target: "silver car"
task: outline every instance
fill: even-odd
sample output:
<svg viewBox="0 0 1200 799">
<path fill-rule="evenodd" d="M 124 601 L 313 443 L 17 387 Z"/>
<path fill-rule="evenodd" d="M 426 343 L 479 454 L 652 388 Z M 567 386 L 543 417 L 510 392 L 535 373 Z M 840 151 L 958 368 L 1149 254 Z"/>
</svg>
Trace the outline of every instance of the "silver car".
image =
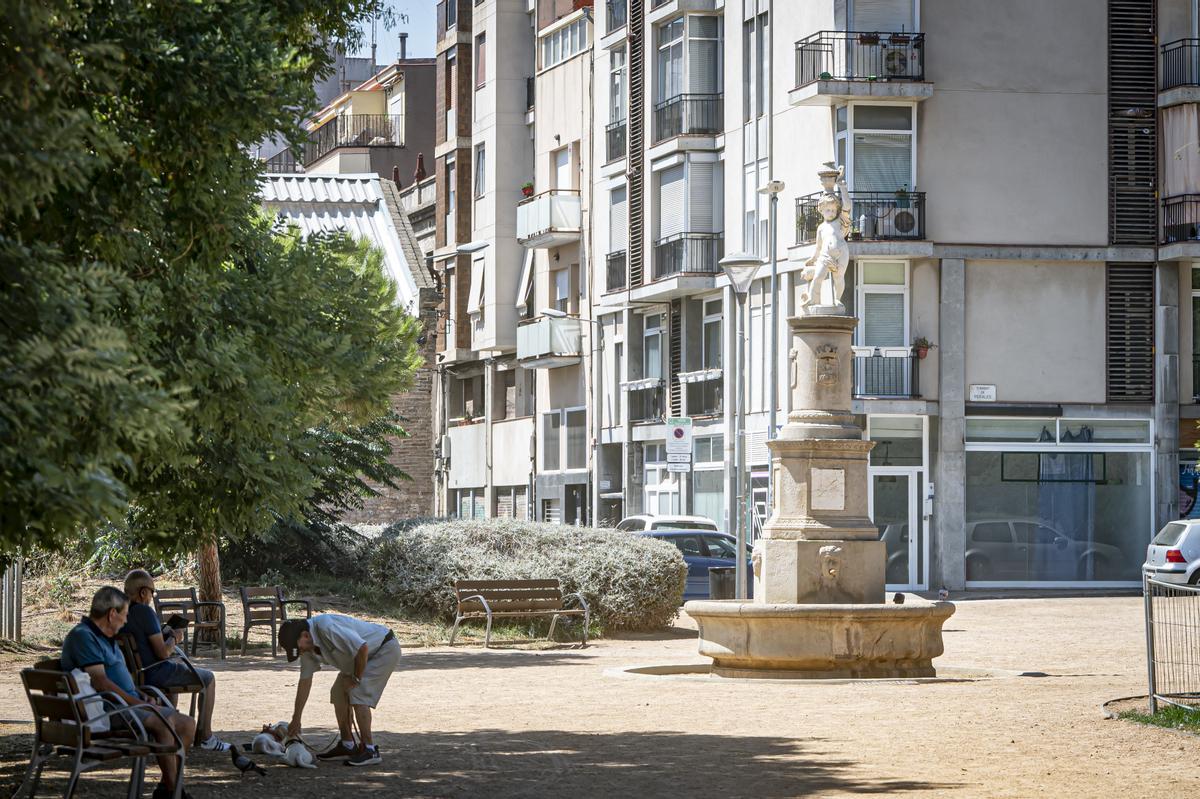
<svg viewBox="0 0 1200 799">
<path fill-rule="evenodd" d="M 1194 585 L 1200 583 L 1200 519 L 1172 521 L 1161 529 L 1148 547 L 1146 561 L 1143 565 L 1143 573 L 1157 580 L 1170 583 Z"/>
</svg>

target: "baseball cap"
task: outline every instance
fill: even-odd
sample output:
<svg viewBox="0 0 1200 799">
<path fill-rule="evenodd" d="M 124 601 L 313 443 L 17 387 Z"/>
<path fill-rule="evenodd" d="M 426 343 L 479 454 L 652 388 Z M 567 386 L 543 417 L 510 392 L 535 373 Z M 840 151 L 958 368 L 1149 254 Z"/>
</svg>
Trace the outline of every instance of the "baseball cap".
<svg viewBox="0 0 1200 799">
<path fill-rule="evenodd" d="M 284 621 L 279 629 L 279 643 L 286 653 L 288 662 L 294 661 L 299 657 L 298 642 L 301 633 L 309 631 L 308 620 L 295 619 Z"/>
</svg>

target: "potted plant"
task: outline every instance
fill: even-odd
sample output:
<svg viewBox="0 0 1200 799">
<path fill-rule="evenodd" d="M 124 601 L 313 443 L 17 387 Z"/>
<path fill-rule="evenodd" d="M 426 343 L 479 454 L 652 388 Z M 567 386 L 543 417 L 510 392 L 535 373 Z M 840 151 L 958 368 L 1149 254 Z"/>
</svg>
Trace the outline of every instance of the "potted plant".
<svg viewBox="0 0 1200 799">
<path fill-rule="evenodd" d="M 901 46 L 908 45 L 910 41 L 910 35 L 903 33 L 896 33 L 891 35 L 889 41 L 894 46 Z"/>
<path fill-rule="evenodd" d="M 528 198 L 533 196 L 534 192 L 534 185 L 530 180 L 521 185 L 521 190 L 524 197 Z"/>
<path fill-rule="evenodd" d="M 819 80 L 827 81 L 832 80 L 832 74 L 826 71 L 822 71 L 818 76 Z"/>
<path fill-rule="evenodd" d="M 897 209 L 907 209 L 909 206 L 909 194 L 906 183 L 901 188 L 896 190 L 895 195 L 895 204 Z"/>
<path fill-rule="evenodd" d="M 850 230 L 849 239 L 853 241 L 857 241 L 861 240 L 862 236 L 861 230 L 859 228 L 857 222 L 853 222 Z"/>
<path fill-rule="evenodd" d="M 928 356 L 928 351 L 936 346 L 925 337 L 921 336 L 915 338 L 912 344 L 912 348 L 919 359 L 924 359 Z"/>
<path fill-rule="evenodd" d="M 865 46 L 878 45 L 880 40 L 878 33 L 860 33 L 858 39 L 858 43 Z"/>
</svg>

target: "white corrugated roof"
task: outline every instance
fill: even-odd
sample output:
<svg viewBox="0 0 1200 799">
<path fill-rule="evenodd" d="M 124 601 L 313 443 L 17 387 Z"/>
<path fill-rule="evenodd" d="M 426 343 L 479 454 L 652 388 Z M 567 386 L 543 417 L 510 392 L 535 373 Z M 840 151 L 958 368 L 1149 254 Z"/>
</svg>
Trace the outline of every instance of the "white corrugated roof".
<svg viewBox="0 0 1200 799">
<path fill-rule="evenodd" d="M 266 174 L 259 184 L 264 206 L 279 218 L 300 228 L 302 236 L 320 232 L 342 231 L 357 239 L 369 240 L 383 251 L 386 268 L 397 284 L 397 302 L 416 313 L 417 285 L 412 272 L 421 265 L 408 263 L 396 226 L 385 204 L 379 177 L 373 174 L 339 175 Z"/>
</svg>

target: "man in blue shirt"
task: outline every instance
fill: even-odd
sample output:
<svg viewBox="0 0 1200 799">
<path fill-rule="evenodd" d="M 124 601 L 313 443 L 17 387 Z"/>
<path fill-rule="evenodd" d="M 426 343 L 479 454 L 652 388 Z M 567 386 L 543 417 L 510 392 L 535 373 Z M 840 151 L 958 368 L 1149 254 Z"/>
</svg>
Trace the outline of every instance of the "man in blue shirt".
<svg viewBox="0 0 1200 799">
<path fill-rule="evenodd" d="M 126 622 L 129 605 L 128 597 L 116 587 L 104 586 L 94 594 L 89 613 L 64 639 L 61 660 L 64 670 L 81 669 L 89 675 L 93 687 L 100 692 L 109 691 L 121 697 L 137 714 L 146 730 L 160 743 L 173 744 L 173 739 L 167 725 L 174 729 L 186 747 L 190 745 L 196 727 L 191 719 L 169 707 L 163 709 L 167 724 L 145 706 L 150 704 L 137 695 L 135 685 L 115 637 Z M 177 758 L 171 754 L 157 757 L 163 780 L 154 791 L 153 799 L 165 799 L 173 794 L 177 770 Z"/>
<path fill-rule="evenodd" d="M 122 631 L 132 635 L 138 649 L 146 682 L 165 692 L 174 700 L 178 688 L 193 683 L 198 676 L 206 689 L 197 726 L 197 740 L 203 750 L 226 752 L 232 747 L 212 733 L 211 721 L 215 703 L 216 688 L 214 674 L 207 669 L 195 668 L 195 673 L 180 661 L 173 659 L 174 631 L 169 627 L 163 627 L 151 605 L 156 588 L 152 576 L 145 569 L 136 569 L 129 572 L 124 583 L 125 592 L 130 600 L 128 619 Z"/>
</svg>

